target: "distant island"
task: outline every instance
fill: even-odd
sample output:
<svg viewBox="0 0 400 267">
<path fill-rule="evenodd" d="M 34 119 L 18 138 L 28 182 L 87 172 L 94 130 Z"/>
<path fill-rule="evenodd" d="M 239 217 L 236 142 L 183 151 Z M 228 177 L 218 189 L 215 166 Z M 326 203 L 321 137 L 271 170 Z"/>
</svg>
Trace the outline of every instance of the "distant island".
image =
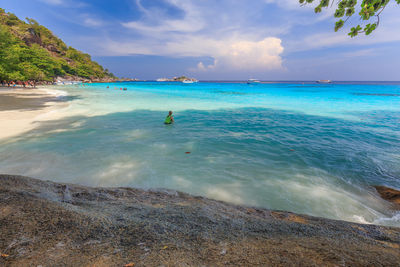
<svg viewBox="0 0 400 267">
<path fill-rule="evenodd" d="M 180 77 L 166 78 L 160 78 L 156 80 L 159 82 L 183 82 L 187 81 L 194 82 L 198 82 L 198 80 L 194 78 L 190 78 L 185 76 L 178 76 Z"/>
<path fill-rule="evenodd" d="M 50 30 L 43 26 L 33 19 L 26 18 L 26 22 L 21 20 L 15 15 L 11 13 L 6 13 L 4 9 L 0 9 L 0 81 L 10 83 L 17 83 L 25 85 L 29 80 L 31 85 L 34 83 L 50 83 L 60 80 L 64 80 L 90 82 L 109 82 L 113 81 L 117 78 L 106 69 L 96 62 L 92 60 L 90 55 L 81 52 L 76 49 L 66 45 L 63 41 L 54 35 Z"/>
</svg>

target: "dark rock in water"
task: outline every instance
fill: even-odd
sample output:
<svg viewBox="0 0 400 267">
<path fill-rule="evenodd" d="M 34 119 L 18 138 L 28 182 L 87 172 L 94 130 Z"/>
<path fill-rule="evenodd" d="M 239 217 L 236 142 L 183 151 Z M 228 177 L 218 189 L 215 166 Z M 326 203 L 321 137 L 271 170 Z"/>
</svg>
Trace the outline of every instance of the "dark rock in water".
<svg viewBox="0 0 400 267">
<path fill-rule="evenodd" d="M 168 190 L 151 190 L 147 191 L 129 188 L 95 188 L 66 184 L 62 184 L 16 176 L 0 175 L 0 253 L 8 256 L 0 258 L 0 266 L 122 266 L 129 264 L 136 266 L 321 266 L 398 266 L 400 261 L 400 228 L 365 225 L 325 219 L 279 211 L 244 207 Z"/>
<path fill-rule="evenodd" d="M 375 188 L 382 198 L 386 200 L 395 204 L 397 208 L 399 208 L 400 210 L 400 191 L 390 188 L 383 186 L 375 186 Z"/>
</svg>

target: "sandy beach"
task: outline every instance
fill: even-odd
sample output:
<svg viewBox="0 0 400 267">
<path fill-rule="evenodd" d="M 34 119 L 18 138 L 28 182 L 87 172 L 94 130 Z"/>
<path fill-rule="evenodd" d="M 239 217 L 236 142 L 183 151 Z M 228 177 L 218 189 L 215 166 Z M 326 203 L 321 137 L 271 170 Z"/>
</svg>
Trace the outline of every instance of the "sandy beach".
<svg viewBox="0 0 400 267">
<path fill-rule="evenodd" d="M 31 130 L 38 126 L 42 121 L 57 119 L 58 115 L 52 111 L 62 108 L 68 107 L 68 104 L 64 101 L 58 98 L 56 94 L 53 94 L 44 88 L 19 88 L 15 89 L 5 88 L 0 88 L 0 121 L 1 127 L 0 136 L 0 140 L 5 140 L 6 138 L 10 138 Z"/>
</svg>

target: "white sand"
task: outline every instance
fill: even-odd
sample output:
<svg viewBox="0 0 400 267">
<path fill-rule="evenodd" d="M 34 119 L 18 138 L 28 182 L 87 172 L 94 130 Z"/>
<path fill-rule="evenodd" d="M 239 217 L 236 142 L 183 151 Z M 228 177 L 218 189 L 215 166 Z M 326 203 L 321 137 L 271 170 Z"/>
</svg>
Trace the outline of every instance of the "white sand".
<svg viewBox="0 0 400 267">
<path fill-rule="evenodd" d="M 57 101 L 57 97 L 49 92 L 48 90 L 42 88 L 36 89 L 8 89 L 2 88 L 0 91 L 0 141 L 3 141 L 8 138 L 14 137 L 38 127 L 44 121 L 60 119 L 59 118 L 63 116 L 59 113 L 54 111 L 62 108 L 66 108 L 69 105 L 64 102 Z"/>
</svg>

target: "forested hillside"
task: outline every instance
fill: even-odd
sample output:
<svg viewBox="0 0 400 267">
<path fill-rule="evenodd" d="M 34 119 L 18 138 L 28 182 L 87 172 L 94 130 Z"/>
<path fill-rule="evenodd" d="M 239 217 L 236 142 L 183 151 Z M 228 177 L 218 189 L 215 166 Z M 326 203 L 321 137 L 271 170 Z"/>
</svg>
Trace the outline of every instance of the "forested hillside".
<svg viewBox="0 0 400 267">
<path fill-rule="evenodd" d="M 90 55 L 81 52 L 67 45 L 44 26 L 38 24 L 35 20 L 26 18 L 26 22 L 21 20 L 12 13 L 6 13 L 4 9 L 0 9 L 0 80 L 15 80 L 24 81 L 28 80 L 41 81 L 53 81 L 57 76 L 66 77 L 64 76 L 77 77 L 92 80 L 103 80 L 115 78 L 113 74 L 109 72 L 96 62 L 92 61 Z"/>
</svg>

